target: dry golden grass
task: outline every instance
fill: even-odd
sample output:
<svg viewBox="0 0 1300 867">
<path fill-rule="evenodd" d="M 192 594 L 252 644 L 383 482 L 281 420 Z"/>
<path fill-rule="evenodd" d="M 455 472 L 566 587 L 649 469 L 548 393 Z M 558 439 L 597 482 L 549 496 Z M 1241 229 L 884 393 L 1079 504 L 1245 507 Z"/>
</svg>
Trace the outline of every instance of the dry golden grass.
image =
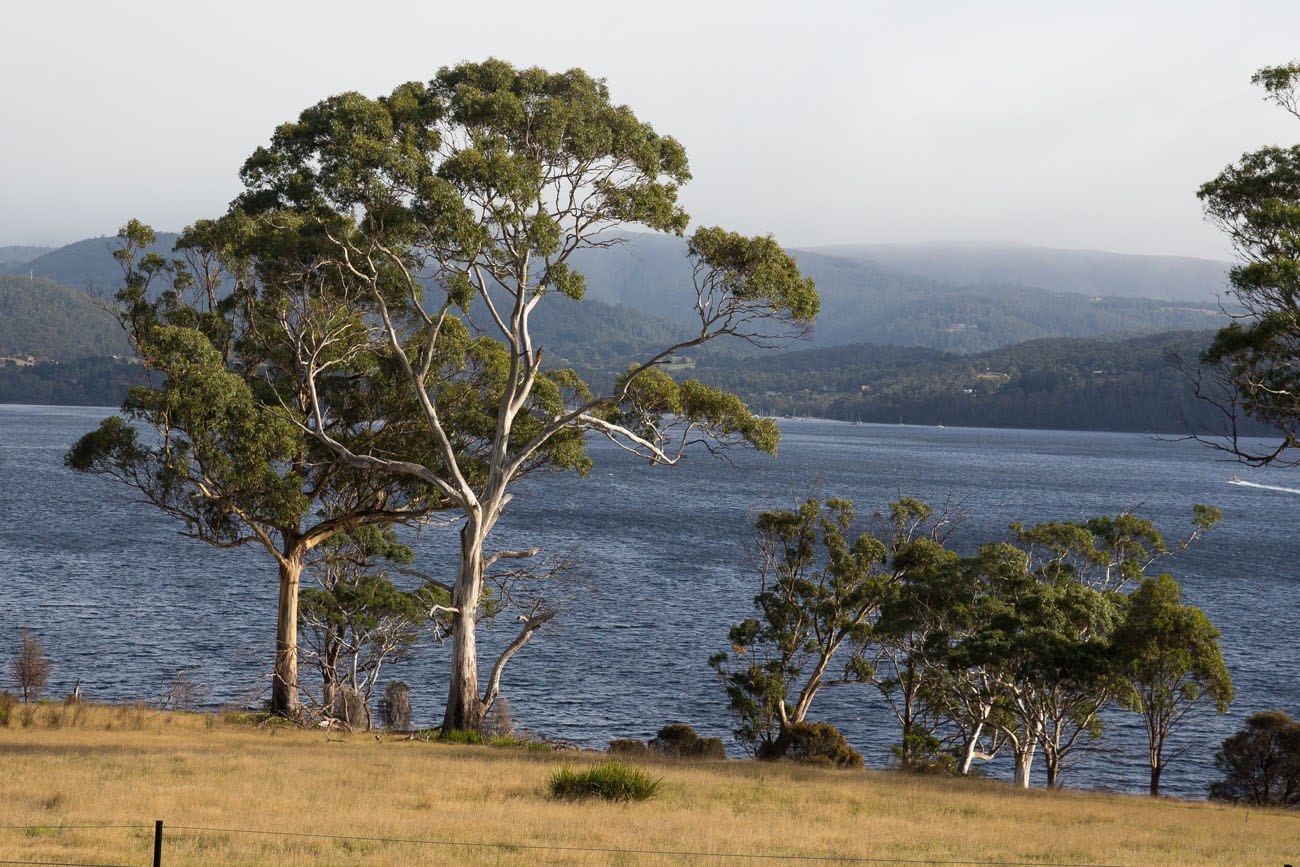
<svg viewBox="0 0 1300 867">
<path fill-rule="evenodd" d="M 1000 784 L 738 762 L 652 764 L 666 785 L 653 802 L 628 805 L 556 802 L 545 796 L 546 775 L 561 764 L 597 761 L 597 755 L 531 753 L 515 749 L 442 745 L 364 734 L 346 736 L 285 728 L 254 728 L 196 714 L 155 714 L 143 708 L 66 707 L 35 708 L 25 725 L 21 708 L 0 735 L 0 826 L 41 826 L 37 831 L 0 830 L 0 860 L 147 864 L 155 817 L 167 822 L 164 864 L 484 864 L 656 864 L 715 863 L 715 859 L 517 848 L 421 845 L 179 830 L 181 826 L 525 845 L 970 861 L 987 860 L 1135 865 L 1176 864 L 1280 865 L 1300 854 L 1300 816 L 1274 811 L 1079 793 L 1018 792 Z M 74 829 L 78 824 L 142 824 L 148 829 Z"/>
</svg>

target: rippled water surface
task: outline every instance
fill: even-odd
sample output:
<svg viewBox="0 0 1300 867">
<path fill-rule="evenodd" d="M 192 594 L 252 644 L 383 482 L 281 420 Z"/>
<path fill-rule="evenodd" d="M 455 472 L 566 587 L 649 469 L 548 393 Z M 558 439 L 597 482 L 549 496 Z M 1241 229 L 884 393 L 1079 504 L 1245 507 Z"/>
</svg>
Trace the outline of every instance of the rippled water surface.
<svg viewBox="0 0 1300 867">
<path fill-rule="evenodd" d="M 1198 797 L 1213 776 L 1212 749 L 1252 711 L 1277 707 L 1300 713 L 1295 626 L 1300 575 L 1299 496 L 1226 484 L 1231 477 L 1300 488 L 1300 471 L 1257 471 L 1222 462 L 1206 448 L 1127 434 L 905 427 L 790 420 L 777 459 L 742 453 L 733 466 L 700 456 L 673 468 L 651 468 L 597 443 L 595 468 L 586 480 L 554 475 L 522 487 L 497 535 L 499 543 L 579 549 L 592 587 L 572 601 L 554 628 L 518 654 L 504 681 L 518 721 L 533 730 L 594 747 L 616 737 L 648 737 L 667 720 L 688 720 L 704 733 L 726 736 L 730 728 L 723 695 L 705 659 L 726 646 L 727 625 L 747 614 L 755 582 L 744 566 L 749 527 L 760 509 L 788 506 L 810 491 L 851 497 L 867 512 L 902 493 L 938 501 L 955 496 L 969 515 L 954 543 L 960 547 L 1003 536 L 1009 520 L 1078 519 L 1137 505 L 1171 535 L 1182 530 L 1193 502 L 1219 505 L 1226 521 L 1205 541 L 1172 563 L 1190 601 L 1204 607 L 1221 630 L 1239 698 L 1228 717 L 1206 719 L 1184 741 L 1191 749 L 1165 773 L 1169 792 Z M 178 526 L 108 482 L 74 474 L 61 465 L 67 446 L 109 412 L 94 408 L 0 406 L 0 641 L 12 646 L 20 623 L 38 630 L 55 660 L 51 694 L 66 693 L 78 678 L 91 698 L 120 699 L 154 696 L 180 667 L 214 688 L 214 702 L 246 695 L 265 670 L 275 608 L 275 570 L 259 550 L 218 551 L 178 535 Z M 1145 786 L 1142 734 L 1132 718 L 1112 714 L 1100 747 L 1066 772 L 1066 784 L 1139 790 Z M 896 729 L 875 693 L 855 686 L 822 693 L 813 715 L 837 724 L 875 767 L 885 764 Z M 445 651 L 429 643 L 419 657 L 392 670 L 411 684 L 418 719 L 433 721 L 443 699 Z M 415 542 L 423 568 L 433 571 L 449 569 L 451 536 L 426 531 Z M 499 645 L 505 632 L 488 634 L 485 645 Z"/>
</svg>

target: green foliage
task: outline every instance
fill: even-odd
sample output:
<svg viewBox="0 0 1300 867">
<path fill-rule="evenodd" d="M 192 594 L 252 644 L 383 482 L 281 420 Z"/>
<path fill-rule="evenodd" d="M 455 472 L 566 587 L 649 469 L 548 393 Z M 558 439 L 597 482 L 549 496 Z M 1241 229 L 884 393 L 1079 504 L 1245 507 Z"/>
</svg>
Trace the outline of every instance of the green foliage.
<svg viewBox="0 0 1300 867">
<path fill-rule="evenodd" d="M 610 760 L 581 770 L 576 770 L 567 765 L 552 772 L 547 781 L 548 790 L 553 798 L 564 800 L 584 800 L 594 798 L 615 802 L 647 801 L 658 795 L 663 787 L 663 781 L 637 769 Z"/>
<path fill-rule="evenodd" d="M 954 756 L 944 748 L 943 742 L 933 734 L 914 727 L 908 730 L 904 735 L 901 743 L 890 746 L 890 751 L 900 771 L 907 773 L 922 775 L 951 775 L 956 773 L 957 768 Z"/>
<path fill-rule="evenodd" d="M 804 328 L 810 326 L 820 310 L 820 300 L 813 279 L 802 276 L 794 259 L 781 248 L 771 236 L 748 237 L 714 227 L 696 229 L 689 242 L 687 251 L 697 270 L 707 270 L 706 285 L 709 291 L 705 295 L 706 303 L 733 304 L 740 310 L 778 316 Z"/>
<path fill-rule="evenodd" d="M 1215 765 L 1224 775 L 1224 779 L 1209 786 L 1210 799 L 1266 806 L 1300 807 L 1300 724 L 1281 710 L 1257 712 L 1249 717 L 1242 729 L 1224 741 L 1215 756 Z"/>
<path fill-rule="evenodd" d="M 892 749 L 900 770 L 919 773 L 969 773 L 972 759 L 1010 747 L 1019 759 L 1042 752 L 1049 786 L 1057 786 L 1064 761 L 1073 751 L 1101 735 L 1101 711 L 1111 703 L 1140 700 L 1145 706 L 1172 704 L 1177 714 L 1156 717 L 1164 736 L 1189 704 L 1203 699 L 1225 706 L 1232 694 L 1214 631 L 1198 610 L 1182 605 L 1172 578 L 1146 579 L 1151 564 L 1184 549 L 1223 517 L 1216 508 L 1196 505 L 1188 534 L 1172 544 L 1151 522 L 1133 513 L 1011 526 L 1009 540 L 985 544 L 964 557 L 946 546 L 957 516 L 904 496 L 876 518 L 876 529 L 850 540 L 857 514 L 848 500 L 807 501 L 798 512 L 768 512 L 759 517 L 760 592 L 754 601 L 760 615 L 737 624 L 730 631 L 732 650 L 709 659 L 726 688 L 739 740 L 761 758 L 787 756 L 819 688 L 868 682 L 877 689 L 899 722 L 900 740 Z"/>
<path fill-rule="evenodd" d="M 1159 719 L 1181 714 L 1186 706 L 1203 702 L 1221 713 L 1226 712 L 1234 694 L 1230 676 L 1219 643 L 1220 634 L 1202 610 L 1182 602 L 1181 589 L 1172 575 L 1163 574 L 1155 578 L 1144 579 L 1130 597 L 1125 619 L 1115 638 L 1115 645 L 1123 656 L 1122 669 L 1131 688 L 1123 701 L 1130 709 Z"/>
<path fill-rule="evenodd" d="M 250 522 L 296 526 L 309 505 L 291 468 L 293 456 L 302 449 L 300 433 L 278 413 L 257 401 L 247 381 L 227 369 L 214 347 L 200 333 L 173 326 L 160 326 L 149 333 L 149 365 L 167 378 L 164 388 L 135 387 L 123 405 L 124 416 L 111 416 L 72 446 L 66 461 L 73 469 L 143 482 L 157 506 L 184 519 L 195 536 L 224 544 L 243 540 Z M 169 436 L 158 445 L 144 444 L 131 420 L 165 426 Z"/>
<path fill-rule="evenodd" d="M 1142 716 L 1148 736 L 1152 795 L 1158 794 L 1161 774 L 1166 764 L 1165 747 L 1173 732 L 1185 722 L 1189 714 L 1203 707 L 1226 713 L 1235 693 L 1219 642 L 1219 632 L 1200 609 L 1182 602 L 1180 586 L 1171 575 L 1163 574 L 1155 578 L 1144 578 L 1129 598 L 1125 618 L 1112 641 L 1118 655 L 1121 681 L 1120 705 Z"/>
</svg>

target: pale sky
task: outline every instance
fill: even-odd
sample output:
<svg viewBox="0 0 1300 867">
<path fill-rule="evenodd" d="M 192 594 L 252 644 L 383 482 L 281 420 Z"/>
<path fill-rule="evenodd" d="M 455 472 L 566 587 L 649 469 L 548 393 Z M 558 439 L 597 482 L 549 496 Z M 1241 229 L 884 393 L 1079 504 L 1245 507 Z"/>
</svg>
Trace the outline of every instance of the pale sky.
<svg viewBox="0 0 1300 867">
<path fill-rule="evenodd" d="M 495 55 L 520 65 L 583 69 L 608 81 L 615 98 L 685 145 L 695 177 L 682 196 L 696 222 L 774 234 L 785 245 L 963 240 L 1013 241 L 1049 246 L 1226 258 L 1226 244 L 1202 218 L 1194 190 L 1244 151 L 1264 145 L 1300 143 L 1300 123 L 1264 102 L 1248 81 L 1255 68 L 1300 58 L 1300 2 L 1055 2 L 753 2 L 431 2 L 96 2 L 0 3 L 0 244 L 59 244 L 112 231 L 133 216 L 168 230 L 222 211 L 238 189 L 237 168 L 277 125 L 326 95 L 352 89 L 378 96 L 404 81 L 429 78 L 443 65 Z"/>
</svg>

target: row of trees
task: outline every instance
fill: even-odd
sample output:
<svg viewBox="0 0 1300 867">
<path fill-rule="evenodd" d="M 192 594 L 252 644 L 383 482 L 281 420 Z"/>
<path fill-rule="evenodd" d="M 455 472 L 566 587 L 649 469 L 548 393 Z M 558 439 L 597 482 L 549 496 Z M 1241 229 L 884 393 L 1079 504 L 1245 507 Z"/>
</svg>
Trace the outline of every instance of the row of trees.
<svg viewBox="0 0 1300 867">
<path fill-rule="evenodd" d="M 962 774 L 1005 752 L 1013 756 L 1015 784 L 1028 788 L 1035 755 L 1042 754 L 1048 788 L 1057 787 L 1068 759 L 1100 735 L 1103 709 L 1115 704 L 1141 715 L 1147 734 L 1151 794 L 1159 794 L 1161 775 L 1173 754 L 1170 737 L 1190 716 L 1206 708 L 1225 712 L 1234 694 L 1214 627 L 1200 610 L 1183 602 L 1179 586 L 1170 574 L 1147 575 L 1150 565 L 1187 546 L 1220 519 L 1217 510 L 1197 505 L 1188 537 L 1170 547 L 1150 522 L 1130 513 L 1086 521 L 1012 525 L 1012 540 L 982 545 L 974 554 L 961 555 L 946 545 L 957 516 L 905 497 L 860 533 L 851 501 L 809 499 L 796 510 L 764 513 L 758 520 L 755 547 L 760 584 L 755 615 L 732 627 L 731 649 L 712 657 L 739 723 L 734 733 L 760 757 L 781 757 L 793 726 L 806 723 L 816 697 L 827 687 L 874 687 L 899 724 L 896 759 L 903 770 L 949 770 Z"/>
</svg>

